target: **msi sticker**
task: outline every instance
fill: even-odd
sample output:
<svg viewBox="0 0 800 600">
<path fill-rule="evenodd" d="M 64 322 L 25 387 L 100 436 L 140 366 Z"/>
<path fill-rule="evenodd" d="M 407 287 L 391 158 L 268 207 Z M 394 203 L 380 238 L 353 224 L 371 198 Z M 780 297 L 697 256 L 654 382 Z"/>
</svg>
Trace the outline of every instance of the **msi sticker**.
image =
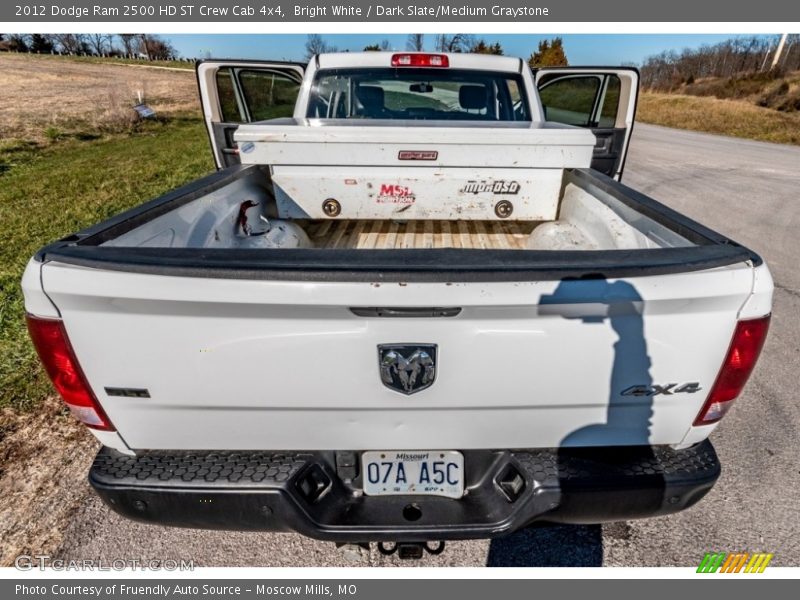
<svg viewBox="0 0 800 600">
<path fill-rule="evenodd" d="M 381 184 L 379 193 L 376 199 L 377 203 L 390 204 L 413 204 L 416 199 L 414 192 L 409 188 L 405 186 L 392 184 Z"/>
</svg>

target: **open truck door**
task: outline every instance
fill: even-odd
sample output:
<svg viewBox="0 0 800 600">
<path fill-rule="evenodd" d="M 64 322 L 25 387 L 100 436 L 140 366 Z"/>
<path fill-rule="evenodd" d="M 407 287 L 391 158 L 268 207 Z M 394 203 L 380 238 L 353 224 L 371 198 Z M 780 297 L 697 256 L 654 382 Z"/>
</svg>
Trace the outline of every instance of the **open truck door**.
<svg viewBox="0 0 800 600">
<path fill-rule="evenodd" d="M 635 117 L 639 85 L 639 71 L 630 67 L 548 67 L 534 70 L 535 80 L 547 120 L 591 129 L 597 137 L 591 167 L 619 181 L 622 176 Z"/>
<path fill-rule="evenodd" d="M 204 117 L 217 169 L 239 164 L 239 150 L 233 138 L 234 133 L 240 124 L 284 117 L 292 117 L 297 96 L 300 90 L 305 68 L 302 63 L 235 60 L 210 60 L 197 62 L 196 72 Z"/>
</svg>

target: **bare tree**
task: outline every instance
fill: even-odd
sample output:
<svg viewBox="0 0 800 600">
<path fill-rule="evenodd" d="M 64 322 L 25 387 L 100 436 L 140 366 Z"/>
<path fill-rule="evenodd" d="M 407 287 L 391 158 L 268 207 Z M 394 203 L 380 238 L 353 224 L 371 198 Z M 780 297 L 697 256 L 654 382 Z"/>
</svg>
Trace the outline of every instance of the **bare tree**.
<svg viewBox="0 0 800 600">
<path fill-rule="evenodd" d="M 307 60 L 309 60 L 318 54 L 330 52 L 336 52 L 337 48 L 328 44 L 319 34 L 308 34 L 305 46 L 305 56 Z"/>
<path fill-rule="evenodd" d="M 51 53 L 54 49 L 54 44 L 51 36 L 46 34 L 32 34 L 31 36 L 30 51 L 41 54 L 46 54 Z"/>
<path fill-rule="evenodd" d="M 443 34 L 437 35 L 435 45 L 436 49 L 442 52 L 458 53 L 463 52 L 468 52 L 476 43 L 474 36 L 468 34 L 459 33 L 451 35 Z"/>
<path fill-rule="evenodd" d="M 144 55 L 148 61 L 152 59 L 150 52 L 149 43 L 149 36 L 146 34 L 139 34 L 140 40 L 138 49 L 140 54 L 144 54 Z"/>
<path fill-rule="evenodd" d="M 144 53 L 148 60 L 171 60 L 177 58 L 177 53 L 173 46 L 166 40 L 156 35 L 145 34 L 141 34 L 141 43 L 140 50 Z"/>
<path fill-rule="evenodd" d="M 788 37 L 780 67 L 790 71 L 800 70 L 800 34 L 791 34 Z"/>
<path fill-rule="evenodd" d="M 414 51 L 424 51 L 424 34 L 410 34 L 407 39 L 406 46 L 407 50 Z"/>
<path fill-rule="evenodd" d="M 30 51 L 31 41 L 31 36 L 24 34 L 12 34 L 8 37 L 13 49 L 19 52 L 26 52 Z"/>
<path fill-rule="evenodd" d="M 0 34 L 0 51 L 27 52 L 31 50 L 31 36 L 24 34 Z"/>
<path fill-rule="evenodd" d="M 132 57 L 137 53 L 140 38 L 138 34 L 119 34 L 118 36 L 121 42 L 122 46 L 122 50 L 126 57 Z"/>
<path fill-rule="evenodd" d="M 56 34 L 53 36 L 61 52 L 68 54 L 80 54 L 84 49 L 86 43 L 85 34 L 80 34 L 69 33 L 65 34 Z"/>
<path fill-rule="evenodd" d="M 704 78 L 741 78 L 765 70 L 769 65 L 779 41 L 779 36 L 753 36 L 733 38 L 713 45 L 704 45 L 699 48 L 685 49 L 680 52 L 668 51 L 647 58 L 641 66 L 642 85 L 646 88 L 657 91 L 668 91 L 687 83 L 691 83 Z M 797 34 L 787 37 L 786 44 L 778 69 L 789 71 L 800 68 L 800 48 L 792 48 L 798 38 Z M 731 93 L 738 94 L 736 86 L 730 86 Z"/>
<path fill-rule="evenodd" d="M 103 55 L 108 50 L 110 50 L 111 44 L 111 36 L 106 34 L 88 34 L 86 42 L 92 50 L 94 54 Z"/>
</svg>

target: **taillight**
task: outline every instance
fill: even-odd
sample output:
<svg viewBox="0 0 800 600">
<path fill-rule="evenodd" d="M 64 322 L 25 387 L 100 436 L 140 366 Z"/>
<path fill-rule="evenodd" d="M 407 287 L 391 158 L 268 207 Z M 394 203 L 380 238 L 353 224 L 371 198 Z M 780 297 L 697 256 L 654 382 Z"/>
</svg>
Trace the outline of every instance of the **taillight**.
<svg viewBox="0 0 800 600">
<path fill-rule="evenodd" d="M 447 56 L 442 54 L 414 53 L 402 53 L 398 54 L 393 54 L 391 60 L 392 67 L 430 67 L 445 68 L 449 67 L 449 60 Z"/>
<path fill-rule="evenodd" d="M 40 318 L 32 315 L 26 315 L 28 331 L 44 368 L 55 387 L 76 418 L 88 426 L 99 430 L 114 431 L 114 429 L 90 387 L 74 353 L 61 320 Z"/>
<path fill-rule="evenodd" d="M 770 315 L 761 318 L 739 321 L 736 326 L 730 346 L 715 382 L 703 407 L 694 422 L 695 426 L 711 424 L 720 420 L 728 411 L 746 383 L 757 361 L 766 338 L 770 320 Z"/>
</svg>

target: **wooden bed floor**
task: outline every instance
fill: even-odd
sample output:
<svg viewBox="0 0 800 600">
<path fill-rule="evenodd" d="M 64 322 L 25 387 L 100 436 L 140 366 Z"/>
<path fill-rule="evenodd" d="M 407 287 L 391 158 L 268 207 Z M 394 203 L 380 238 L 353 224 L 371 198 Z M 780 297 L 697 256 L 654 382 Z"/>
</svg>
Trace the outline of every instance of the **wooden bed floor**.
<svg viewBox="0 0 800 600">
<path fill-rule="evenodd" d="M 312 222 L 304 227 L 315 247 L 322 248 L 353 249 L 451 248 L 488 249 L 525 249 L 526 239 L 537 223 L 533 222 L 489 221 L 410 221 L 406 222 L 358 220 L 329 220 Z"/>
</svg>

